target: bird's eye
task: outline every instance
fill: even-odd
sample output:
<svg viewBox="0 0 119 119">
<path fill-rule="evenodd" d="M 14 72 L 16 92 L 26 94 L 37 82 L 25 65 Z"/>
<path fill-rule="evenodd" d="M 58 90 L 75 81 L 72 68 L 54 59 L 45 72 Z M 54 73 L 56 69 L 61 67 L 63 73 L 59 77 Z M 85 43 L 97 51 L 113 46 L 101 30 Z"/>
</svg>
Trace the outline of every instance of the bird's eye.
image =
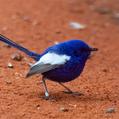
<svg viewBox="0 0 119 119">
<path fill-rule="evenodd" d="M 78 50 L 73 51 L 73 54 L 76 56 L 78 56 L 87 52 L 89 52 L 89 49 L 85 48 L 81 48 Z"/>
</svg>

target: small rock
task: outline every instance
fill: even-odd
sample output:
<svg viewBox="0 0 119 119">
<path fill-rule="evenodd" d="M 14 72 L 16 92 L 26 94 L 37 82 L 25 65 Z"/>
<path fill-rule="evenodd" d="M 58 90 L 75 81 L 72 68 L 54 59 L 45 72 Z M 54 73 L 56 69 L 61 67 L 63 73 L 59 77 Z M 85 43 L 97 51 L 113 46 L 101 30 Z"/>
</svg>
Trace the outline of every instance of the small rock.
<svg viewBox="0 0 119 119">
<path fill-rule="evenodd" d="M 55 41 L 54 44 L 56 44 L 56 45 L 60 43 L 57 41 Z"/>
<path fill-rule="evenodd" d="M 107 71 L 108 73 L 108 69 L 102 69 L 102 71 L 106 73 Z"/>
<path fill-rule="evenodd" d="M 15 76 L 18 77 L 23 77 L 23 75 L 21 73 L 15 72 Z"/>
<path fill-rule="evenodd" d="M 76 108 L 78 106 L 75 104 L 69 104 L 69 106 Z"/>
<path fill-rule="evenodd" d="M 86 28 L 86 25 L 75 22 L 71 22 L 70 21 L 69 26 L 73 29 L 81 30 Z"/>
<path fill-rule="evenodd" d="M 10 45 L 5 43 L 3 46 L 3 47 L 10 48 L 12 47 Z"/>
<path fill-rule="evenodd" d="M 13 67 L 12 63 L 8 63 L 7 67 L 8 65 L 8 68 L 13 68 Z"/>
<path fill-rule="evenodd" d="M 36 106 L 38 110 L 40 109 L 40 105 L 39 104 L 37 105 Z"/>
<path fill-rule="evenodd" d="M 9 80 L 5 80 L 6 84 L 11 84 L 13 83 Z"/>
<path fill-rule="evenodd" d="M 115 112 L 115 108 L 111 107 L 111 108 L 106 109 L 106 113 L 114 113 Z"/>
<path fill-rule="evenodd" d="M 112 18 L 119 22 L 119 12 L 115 12 L 114 14 L 113 12 Z"/>
<path fill-rule="evenodd" d="M 34 26 L 36 26 L 40 23 L 37 21 L 33 21 L 32 24 Z"/>
<path fill-rule="evenodd" d="M 20 53 L 15 53 L 11 55 L 11 59 L 18 61 L 21 61 L 23 58 Z"/>
<path fill-rule="evenodd" d="M 23 20 L 28 22 L 31 21 L 30 17 L 28 16 L 23 16 L 22 18 Z"/>
<path fill-rule="evenodd" d="M 104 7 L 99 7 L 95 9 L 98 13 L 103 14 L 108 14 L 112 13 L 112 10 L 110 8 Z"/>
<path fill-rule="evenodd" d="M 68 108 L 60 107 L 60 111 L 64 112 L 68 112 L 70 110 L 66 109 Z"/>
<path fill-rule="evenodd" d="M 5 26 L 0 30 L 5 31 L 9 30 L 7 29 L 9 28 Z"/>
<path fill-rule="evenodd" d="M 61 34 L 61 31 L 57 31 L 54 33 L 58 34 Z"/>
</svg>

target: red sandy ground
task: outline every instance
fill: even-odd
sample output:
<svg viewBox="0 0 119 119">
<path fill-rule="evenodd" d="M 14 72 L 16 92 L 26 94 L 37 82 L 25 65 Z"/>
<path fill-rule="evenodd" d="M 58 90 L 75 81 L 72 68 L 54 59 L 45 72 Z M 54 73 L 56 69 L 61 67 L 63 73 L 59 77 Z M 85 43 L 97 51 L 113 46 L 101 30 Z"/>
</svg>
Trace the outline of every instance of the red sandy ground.
<svg viewBox="0 0 119 119">
<path fill-rule="evenodd" d="M 24 58 L 21 62 L 13 61 L 9 56 L 17 51 L 17 50 L 13 48 L 9 48 L 5 47 L 3 43 L 0 43 L 0 119 L 119 119 L 119 79 L 118 81 L 119 72 L 119 15 L 115 16 L 115 13 L 119 13 L 119 0 L 103 0 L 99 1 L 91 0 L 27 0 L 0 0 L 0 32 L 6 36 L 23 45 L 32 50 L 36 51 L 40 53 L 46 48 L 51 45 L 57 42 L 63 41 L 69 39 L 82 39 L 92 46 L 96 47 L 100 49 L 97 53 L 95 53 L 87 63 L 84 71 L 81 76 L 74 81 L 65 84 L 73 90 L 81 92 L 85 95 L 77 97 L 63 93 L 63 88 L 54 82 L 48 81 L 47 82 L 50 93 L 55 99 L 54 101 L 48 100 L 49 101 L 43 100 L 40 96 L 44 96 L 44 91 L 42 86 L 40 83 L 41 77 L 35 76 L 25 80 L 25 76 L 28 69 L 28 62 L 32 62 L 32 59 L 23 54 Z M 84 30 L 74 30 L 69 27 L 69 22 L 75 21 L 81 23 L 88 25 Z M 114 108 L 116 112 L 110 113 L 106 113 L 107 108 Z M 10 62 L 14 65 L 13 69 L 8 68 L 6 64 Z M 60 110 L 61 106 L 69 110 L 67 112 L 63 112 Z"/>
</svg>

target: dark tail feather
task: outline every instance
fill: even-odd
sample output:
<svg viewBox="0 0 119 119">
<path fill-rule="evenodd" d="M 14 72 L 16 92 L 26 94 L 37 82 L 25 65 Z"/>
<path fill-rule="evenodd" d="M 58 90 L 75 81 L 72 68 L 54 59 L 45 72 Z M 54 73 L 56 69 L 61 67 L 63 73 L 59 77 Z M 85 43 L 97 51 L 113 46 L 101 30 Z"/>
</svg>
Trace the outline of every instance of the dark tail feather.
<svg viewBox="0 0 119 119">
<path fill-rule="evenodd" d="M 38 59 L 40 55 L 34 52 L 30 51 L 22 46 L 20 45 L 19 45 L 11 40 L 0 34 L 0 41 L 4 42 L 5 43 L 18 49 L 26 54 L 36 60 L 38 60 Z"/>
</svg>

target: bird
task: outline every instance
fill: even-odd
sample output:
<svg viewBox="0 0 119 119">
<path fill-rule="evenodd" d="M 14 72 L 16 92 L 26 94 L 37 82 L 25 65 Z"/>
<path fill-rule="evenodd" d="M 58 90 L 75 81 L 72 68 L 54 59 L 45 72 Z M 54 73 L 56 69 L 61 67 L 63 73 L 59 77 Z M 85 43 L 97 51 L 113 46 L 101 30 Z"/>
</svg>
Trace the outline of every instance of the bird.
<svg viewBox="0 0 119 119">
<path fill-rule="evenodd" d="M 20 45 L 6 37 L 1 34 L 0 35 L 0 41 L 1 41 L 13 47 L 14 47 L 23 52 L 35 60 L 35 63 L 31 65 L 27 74 L 26 73 L 26 78 L 30 77 L 36 74 L 41 74 L 42 76 L 42 83 L 44 87 L 44 95 L 45 99 L 49 99 L 50 95 L 46 84 L 46 80 L 50 80 L 55 82 L 59 84 L 65 88 L 69 94 L 76 94 L 72 90 L 65 86 L 64 83 L 69 82 L 79 77 L 83 70 L 85 66 L 86 62 L 89 58 L 91 54 L 91 52 L 99 50 L 97 49 L 99 48 L 94 48 L 90 46 L 85 42 L 82 40 L 75 39 L 71 40 L 64 41 L 49 47 L 42 53 L 40 54 L 33 51 L 28 50 L 28 49 L 21 45 Z"/>
</svg>

